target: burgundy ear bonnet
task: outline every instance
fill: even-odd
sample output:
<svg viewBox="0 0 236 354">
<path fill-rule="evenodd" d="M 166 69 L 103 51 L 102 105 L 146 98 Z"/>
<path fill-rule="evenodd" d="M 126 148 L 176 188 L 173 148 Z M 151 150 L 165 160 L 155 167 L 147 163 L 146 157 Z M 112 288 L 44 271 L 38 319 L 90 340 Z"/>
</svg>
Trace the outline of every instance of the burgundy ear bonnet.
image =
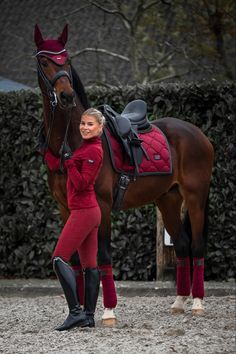
<svg viewBox="0 0 236 354">
<path fill-rule="evenodd" d="M 55 64 L 60 65 L 64 65 L 68 58 L 68 54 L 65 48 L 65 45 L 67 41 L 68 35 L 68 25 L 65 26 L 60 36 L 56 40 L 52 39 L 43 39 L 41 32 L 37 24 L 35 26 L 34 38 L 37 49 L 36 57 L 41 55 L 47 57 L 55 63 Z"/>
</svg>

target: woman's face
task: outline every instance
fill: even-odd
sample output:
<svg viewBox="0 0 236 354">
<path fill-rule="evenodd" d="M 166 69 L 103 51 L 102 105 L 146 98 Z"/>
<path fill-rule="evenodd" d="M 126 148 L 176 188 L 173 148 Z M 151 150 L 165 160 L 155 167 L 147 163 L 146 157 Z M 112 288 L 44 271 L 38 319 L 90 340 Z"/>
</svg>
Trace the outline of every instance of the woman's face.
<svg viewBox="0 0 236 354">
<path fill-rule="evenodd" d="M 84 115 L 86 116 L 82 116 L 80 124 L 80 132 L 82 136 L 83 139 L 90 139 L 92 138 L 100 135 L 102 131 L 102 125 L 97 121 L 96 117 L 95 117 L 91 115 Z"/>
</svg>

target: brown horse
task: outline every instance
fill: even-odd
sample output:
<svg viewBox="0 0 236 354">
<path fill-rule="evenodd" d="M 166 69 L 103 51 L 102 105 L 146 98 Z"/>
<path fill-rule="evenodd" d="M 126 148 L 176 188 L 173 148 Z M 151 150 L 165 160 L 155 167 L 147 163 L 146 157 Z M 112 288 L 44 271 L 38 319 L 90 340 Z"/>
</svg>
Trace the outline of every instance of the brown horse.
<svg viewBox="0 0 236 354">
<path fill-rule="evenodd" d="M 193 314 L 200 315 L 204 313 L 202 302 L 204 291 L 203 267 L 204 251 L 205 210 L 207 202 L 213 164 L 214 154 L 212 146 L 207 138 L 198 128 L 191 124 L 175 118 L 163 118 L 151 123 L 159 128 L 167 137 L 170 147 L 172 158 L 172 174 L 161 176 L 152 176 L 138 177 L 130 182 L 125 194 L 121 207 L 124 210 L 138 207 L 155 202 L 161 212 L 165 227 L 173 241 L 177 259 L 177 297 L 172 307 L 172 312 L 184 312 L 184 300 L 190 293 L 190 267 L 188 259 L 191 252 L 194 261 L 193 268 L 192 287 L 193 303 L 192 310 Z M 67 25 L 58 39 L 54 40 L 44 40 L 37 24 L 35 30 L 35 42 L 38 49 L 36 56 L 37 60 L 39 85 L 42 91 L 44 112 L 44 131 L 49 147 L 55 155 L 59 157 L 59 151 L 65 139 L 73 150 L 79 147 L 81 143 L 79 128 L 81 113 L 88 108 L 88 103 L 83 86 L 76 72 L 69 62 L 66 51 L 58 51 L 59 57 L 62 52 L 65 58 L 58 64 L 55 58 L 55 49 L 59 43 L 63 48 L 67 39 Z M 112 309 L 116 306 L 116 293 L 112 274 L 110 242 L 111 228 L 111 221 L 110 217 L 112 209 L 114 188 L 119 180 L 119 175 L 113 170 L 106 141 L 103 139 L 104 158 L 103 165 L 95 186 L 97 198 L 102 212 L 102 220 L 98 236 L 99 240 L 98 263 L 101 270 L 101 275 L 105 312 L 103 318 L 108 319 L 116 319 Z M 63 221 L 67 219 L 69 212 L 67 207 L 66 184 L 66 175 L 62 170 L 57 173 L 48 171 L 48 181 L 52 194 L 58 203 Z M 183 202 L 187 211 L 188 229 L 192 234 L 188 234 L 181 217 L 181 209 Z"/>
</svg>

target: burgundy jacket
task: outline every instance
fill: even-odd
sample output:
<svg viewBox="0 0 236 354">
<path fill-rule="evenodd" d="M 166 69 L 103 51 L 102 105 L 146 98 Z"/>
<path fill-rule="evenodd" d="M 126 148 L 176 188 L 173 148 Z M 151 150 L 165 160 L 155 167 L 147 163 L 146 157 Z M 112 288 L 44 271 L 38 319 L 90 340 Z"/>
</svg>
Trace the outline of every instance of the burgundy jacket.
<svg viewBox="0 0 236 354">
<path fill-rule="evenodd" d="M 74 151 L 72 157 L 64 162 L 64 165 L 67 170 L 67 196 L 68 206 L 70 210 L 88 208 L 94 207 L 98 205 L 94 189 L 94 185 L 102 164 L 103 155 L 103 151 L 100 137 L 96 137 L 88 140 L 83 140 L 81 147 Z M 45 155 L 45 160 L 49 169 L 55 171 L 60 169 L 60 159 L 54 156 L 50 150 L 48 149 Z"/>
</svg>

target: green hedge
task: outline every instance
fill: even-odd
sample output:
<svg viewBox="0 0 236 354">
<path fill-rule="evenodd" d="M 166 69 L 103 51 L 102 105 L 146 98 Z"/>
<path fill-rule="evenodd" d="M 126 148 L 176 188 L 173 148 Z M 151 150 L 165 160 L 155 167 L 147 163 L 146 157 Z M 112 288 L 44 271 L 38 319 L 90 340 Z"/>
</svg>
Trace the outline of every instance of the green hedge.
<svg viewBox="0 0 236 354">
<path fill-rule="evenodd" d="M 46 182 L 47 176 L 45 167 L 34 150 L 42 114 L 41 94 L 27 91 L 0 94 L 1 157 L 0 162 L 0 272 L 1 276 L 38 277 L 44 278 L 53 275 L 50 259 L 56 241 L 62 226 L 55 202 L 51 197 Z M 187 120 L 199 126 L 213 143 L 216 155 L 210 194 L 210 202 L 208 254 L 206 264 L 206 279 L 228 279 L 235 276 L 235 219 L 236 215 L 235 182 L 236 159 L 235 108 L 235 85 L 230 83 L 219 85 L 215 83 L 206 84 L 169 84 L 165 85 L 103 88 L 99 87 L 86 88 L 92 106 L 107 103 L 120 112 L 130 100 L 140 98 L 146 100 L 148 104 L 149 118 L 172 116 Z M 155 276 L 155 209 L 152 205 L 139 209 L 113 214 L 112 249 L 115 279 L 152 280 Z"/>
</svg>

